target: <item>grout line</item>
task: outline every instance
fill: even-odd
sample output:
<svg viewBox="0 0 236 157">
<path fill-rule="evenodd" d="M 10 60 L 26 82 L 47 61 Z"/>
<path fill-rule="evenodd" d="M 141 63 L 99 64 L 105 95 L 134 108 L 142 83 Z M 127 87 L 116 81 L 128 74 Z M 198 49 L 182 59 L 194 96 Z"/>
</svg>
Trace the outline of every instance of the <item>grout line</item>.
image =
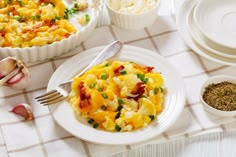
<svg viewBox="0 0 236 157">
<path fill-rule="evenodd" d="M 212 70 L 207 70 L 206 66 L 205 65 L 199 55 L 198 55 L 191 49 L 187 49 L 170 55 L 166 55 L 163 57 L 173 57 L 178 55 L 182 53 L 190 52 L 194 53 L 192 54 L 195 55 L 198 60 L 199 61 L 201 65 L 204 70 L 205 71 L 200 73 L 209 73 L 224 69 L 229 67 L 231 67 L 227 65 L 223 65 L 217 68 L 211 69 Z"/>
<path fill-rule="evenodd" d="M 207 75 L 209 76 L 209 74 L 207 68 L 203 62 L 203 61 L 200 57 L 200 56 L 195 53 L 193 53 L 194 57 L 195 55 L 198 60 L 201 66 Z"/>
<path fill-rule="evenodd" d="M 219 124 L 221 125 L 217 125 L 207 128 L 201 129 L 194 131 L 183 134 L 183 136 L 188 137 L 186 138 L 191 138 L 197 135 L 194 134 L 202 133 L 204 130 L 205 131 L 209 131 L 213 129 L 221 128 L 223 133 L 223 131 L 227 131 L 227 130 L 224 126 L 223 124 Z M 170 140 L 172 137 L 173 136 L 170 136 Z M 203 133 L 204 134 L 209 134 L 207 133 Z"/>
<path fill-rule="evenodd" d="M 83 146 L 84 149 L 87 156 L 87 157 L 91 157 L 91 156 L 87 142 L 83 140 L 79 140 L 82 142 Z"/>
<path fill-rule="evenodd" d="M 55 60 L 51 60 L 51 65 L 54 72 L 55 72 L 57 68 L 55 62 Z"/>
<path fill-rule="evenodd" d="M 169 30 L 171 31 L 166 31 L 158 34 L 147 36 L 149 37 L 145 37 L 133 40 L 125 42 L 125 44 L 127 44 L 135 42 L 144 40 L 156 37 L 171 33 L 176 32 L 178 31 L 176 30 Z"/>
<path fill-rule="evenodd" d="M 53 59 L 53 61 L 64 60 L 68 59 L 74 56 L 74 54 L 69 54 L 71 55 L 62 56 L 58 56 L 58 57 Z"/>
<path fill-rule="evenodd" d="M 158 54 L 160 54 L 160 51 L 157 45 L 154 40 L 151 36 L 151 34 L 147 28 L 145 28 L 145 32 L 147 33 L 149 38 L 151 42 Z"/>
<path fill-rule="evenodd" d="M 1 147 L 5 147 L 7 152 L 8 152 L 8 148 L 7 147 L 5 138 L 3 132 L 1 125 L 2 126 L 1 124 L 0 126 L 0 134 L 2 135 L 2 139 L 4 143 L 5 144 L 1 144 Z M 9 154 L 6 155 L 9 157 Z"/>
<path fill-rule="evenodd" d="M 209 73 L 224 69 L 228 67 L 228 66 L 223 65 L 223 66 L 210 70 L 206 71 L 208 70 L 205 71 L 205 70 L 202 72 L 197 73 L 192 75 L 184 76 L 182 77 L 186 79 L 186 78 L 190 78 L 205 74 L 207 74 L 209 77 Z"/>
<path fill-rule="evenodd" d="M 184 79 L 192 78 L 198 76 L 206 74 L 203 70 L 202 72 L 201 72 L 194 74 L 186 76 L 183 76 Z"/>
<path fill-rule="evenodd" d="M 222 66 L 208 71 L 208 73 L 214 72 L 220 70 L 230 67 L 226 65 L 222 65 Z"/>
<path fill-rule="evenodd" d="M 0 99 L 5 99 L 17 96 L 22 95 L 23 91 L 18 93 L 17 93 L 5 96 L 0 96 Z M 42 87 L 31 90 L 28 90 L 28 92 L 25 88 L 25 93 L 31 93 L 36 92 L 42 90 L 46 90 L 47 87 L 45 86 L 46 87 Z M 1 108 L 1 104 L 0 106 Z"/>
<path fill-rule="evenodd" d="M 188 52 L 192 52 L 192 49 L 185 49 L 187 50 L 183 50 L 175 53 L 174 54 L 164 55 L 164 57 L 171 57 L 176 56 L 180 54 Z"/>
<path fill-rule="evenodd" d="M 35 145 L 26 146 L 26 147 L 13 150 L 6 151 L 8 152 L 8 154 L 13 153 L 24 151 L 29 149 L 42 145 L 40 144 L 33 144 Z"/>
<path fill-rule="evenodd" d="M 22 120 L 10 122 L 5 123 L 1 123 L 0 125 L 12 125 L 26 122 L 26 120 L 23 120 L 22 118 Z M 46 113 L 48 114 L 40 115 L 33 118 L 36 119 L 37 119 L 49 116 L 51 116 L 51 114 L 50 113 Z"/>
<path fill-rule="evenodd" d="M 190 104 L 186 104 L 185 107 L 186 108 L 190 108 L 188 107 L 194 106 L 202 102 L 198 101 Z"/>
<path fill-rule="evenodd" d="M 186 138 L 190 138 L 189 134 L 187 133 L 185 133 L 184 136 Z"/>
<path fill-rule="evenodd" d="M 22 148 L 16 149 L 8 151 L 8 153 L 12 153 L 24 151 L 30 149 L 41 145 L 41 143 L 37 143 L 39 144 L 35 144 Z M 68 136 L 60 138 L 47 141 L 42 143 L 43 144 L 47 144 L 55 142 L 62 140 L 69 139 L 69 138 L 73 138 L 73 136 Z"/>
<path fill-rule="evenodd" d="M 222 130 L 223 131 L 225 132 L 226 130 L 225 126 L 223 125 L 225 124 L 221 124 L 220 127 Z"/>
<path fill-rule="evenodd" d="M 40 66 L 39 65 L 45 64 L 50 62 L 50 60 L 45 60 L 47 61 L 44 61 L 30 65 L 27 65 L 28 68 Z"/>
<path fill-rule="evenodd" d="M 41 133 L 40 135 L 40 131 L 36 123 L 35 118 L 34 120 L 33 118 L 32 123 L 36 131 L 36 133 L 38 137 L 40 142 L 40 146 L 42 149 L 42 151 L 44 155 L 44 157 L 48 157 L 48 155 L 45 147 L 43 143 L 43 139 Z M 30 100 L 26 92 L 25 93 L 25 89 L 23 93 L 23 94 L 25 98 L 25 100 L 27 104 L 30 104 Z"/>
<path fill-rule="evenodd" d="M 178 30 L 176 29 L 172 30 L 171 30 L 160 33 L 153 35 L 149 36 L 153 38 L 154 37 L 156 37 L 168 34 L 178 32 Z"/>
<path fill-rule="evenodd" d="M 131 43 L 140 41 L 145 40 L 150 38 L 148 37 L 144 37 L 142 38 L 136 39 L 131 41 L 123 42 L 126 44 L 130 44 Z"/>
<path fill-rule="evenodd" d="M 86 50 L 86 48 L 83 42 L 81 44 L 82 51 Z"/>
<path fill-rule="evenodd" d="M 108 27 L 111 33 L 113 38 L 116 40 L 118 39 L 116 35 L 114 29 L 113 31 L 112 25 L 109 25 Z"/>
<path fill-rule="evenodd" d="M 56 139 L 53 139 L 48 141 L 42 142 L 45 144 L 47 144 L 55 142 L 62 140 L 73 138 L 75 137 L 73 136 L 69 135 L 71 136 L 67 136 Z"/>
<path fill-rule="evenodd" d="M 163 132 L 162 135 L 165 139 L 169 140 L 170 139 L 169 135 L 165 132 Z"/>
<path fill-rule="evenodd" d="M 131 146 L 132 145 L 125 145 L 125 148 L 128 150 L 132 149 Z"/>
<path fill-rule="evenodd" d="M 203 131 L 204 130 L 205 130 L 204 126 L 202 125 L 200 120 L 199 120 L 197 116 L 194 112 L 192 108 L 187 101 L 186 101 L 189 107 L 188 108 L 188 109 L 193 117 L 194 119 Z"/>
<path fill-rule="evenodd" d="M 171 13 L 171 18 L 176 24 L 176 15 L 172 14 Z"/>
</svg>

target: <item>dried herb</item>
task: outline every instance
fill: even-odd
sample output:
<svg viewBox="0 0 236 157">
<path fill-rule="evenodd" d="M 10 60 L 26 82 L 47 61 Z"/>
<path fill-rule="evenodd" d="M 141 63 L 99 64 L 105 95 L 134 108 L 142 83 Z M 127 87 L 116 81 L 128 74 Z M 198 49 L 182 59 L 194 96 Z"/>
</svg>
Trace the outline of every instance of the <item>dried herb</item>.
<svg viewBox="0 0 236 157">
<path fill-rule="evenodd" d="M 207 86 L 203 94 L 203 98 L 206 103 L 216 109 L 224 111 L 232 111 L 236 110 L 236 84 L 227 81 L 223 81 L 225 82 L 222 82 L 214 84 L 214 83 Z"/>
</svg>

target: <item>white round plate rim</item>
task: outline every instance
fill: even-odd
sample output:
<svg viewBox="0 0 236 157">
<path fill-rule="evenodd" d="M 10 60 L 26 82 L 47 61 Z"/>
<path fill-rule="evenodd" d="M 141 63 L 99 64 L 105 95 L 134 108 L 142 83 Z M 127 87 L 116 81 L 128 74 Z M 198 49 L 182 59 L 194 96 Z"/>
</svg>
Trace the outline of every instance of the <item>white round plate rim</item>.
<svg viewBox="0 0 236 157">
<path fill-rule="evenodd" d="M 214 75 L 216 76 L 212 76 L 208 78 L 208 79 L 203 82 L 200 92 L 200 99 L 202 102 L 204 109 L 205 109 L 209 112 L 215 115 L 220 116 L 227 117 L 231 117 L 236 115 L 236 111 L 222 111 L 214 108 L 210 106 L 204 101 L 203 97 L 202 97 L 206 87 L 211 84 L 214 83 L 219 83 L 224 81 L 228 81 L 234 83 L 236 83 L 236 77 L 235 77 L 228 75 Z"/>
<path fill-rule="evenodd" d="M 120 53 L 111 59 L 113 60 L 127 60 L 136 62 L 145 65 L 154 66 L 156 70 L 160 70 L 164 78 L 166 85 L 167 94 L 165 96 L 165 108 L 162 113 L 158 116 L 157 120 L 153 122 L 145 128 L 137 130 L 138 131 L 120 133 L 118 132 L 108 132 L 99 130 L 92 128 L 89 124 L 85 124 L 80 121 L 76 119 L 72 109 L 66 101 L 54 105 L 48 106 L 56 122 L 62 127 L 74 136 L 89 142 L 100 144 L 111 145 L 123 145 L 139 143 L 155 137 L 159 135 L 168 129 L 177 119 L 180 115 L 184 107 L 185 101 L 185 92 L 183 79 L 181 77 L 176 71 L 172 65 L 162 57 L 156 53 L 142 48 L 132 46 L 124 45 Z M 50 80 L 48 86 L 47 91 L 51 90 L 57 85 L 61 83 L 70 79 L 80 70 L 92 60 L 104 47 L 96 47 L 79 53 L 65 62 L 55 71 Z M 148 58 L 148 63 L 144 60 Z M 75 66 L 79 64 L 83 67 Z M 67 69 L 70 69 L 70 73 L 68 73 Z M 66 115 L 66 118 L 63 117 Z"/>
<path fill-rule="evenodd" d="M 231 4 L 231 3 L 235 3 L 236 4 L 235 0 L 220 1 L 210 0 L 200 0 L 196 5 L 195 9 L 194 10 L 194 19 L 196 23 L 196 24 L 203 34 L 209 39 L 215 43 L 224 47 L 227 47 L 232 49 L 236 49 L 235 43 L 236 43 L 235 34 L 234 32 L 232 37 L 233 28 L 229 27 L 225 27 L 222 23 L 223 23 L 223 18 L 232 13 L 232 10 L 234 14 L 236 13 L 235 8 L 236 10 L 236 6 Z M 224 8 L 223 10 L 220 8 Z M 223 3 L 224 5 L 220 4 Z"/>
<path fill-rule="evenodd" d="M 190 33 L 193 39 L 200 45 L 207 50 L 211 52 L 216 54 L 217 55 L 224 57 L 232 58 L 236 58 L 236 53 L 234 49 L 234 52 L 230 52 L 230 50 L 226 50 L 226 48 L 224 48 L 225 51 L 222 50 L 222 52 L 219 50 L 217 50 L 218 45 L 216 45 L 213 44 L 215 43 L 209 43 L 212 41 L 208 41 L 208 40 L 197 27 L 195 22 L 193 18 L 193 14 L 195 7 L 193 6 L 190 10 L 188 15 L 187 22 L 187 26 L 188 30 Z M 214 48 L 209 45 L 207 44 L 209 44 L 214 45 Z"/>
<path fill-rule="evenodd" d="M 236 66 L 236 62 L 235 59 L 224 57 L 217 55 L 208 51 L 202 47 L 196 44 L 196 43 L 192 38 L 187 28 L 187 16 L 190 10 L 197 2 L 196 0 L 185 0 L 179 10 L 176 17 L 176 21 L 179 33 L 190 48 L 195 52 L 201 56 L 214 62 L 226 65 L 235 66 Z"/>
</svg>

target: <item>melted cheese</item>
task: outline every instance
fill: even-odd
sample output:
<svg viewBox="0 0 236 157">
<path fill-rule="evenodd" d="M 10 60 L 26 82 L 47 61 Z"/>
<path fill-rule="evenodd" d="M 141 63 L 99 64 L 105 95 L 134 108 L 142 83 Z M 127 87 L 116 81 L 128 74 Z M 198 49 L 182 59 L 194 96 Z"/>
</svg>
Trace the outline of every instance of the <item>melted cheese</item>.
<svg viewBox="0 0 236 157">
<path fill-rule="evenodd" d="M 163 95 L 164 80 L 160 73 L 154 72 L 152 67 L 147 67 L 139 65 L 135 63 L 116 61 L 108 62 L 106 61 L 93 67 L 83 75 L 80 77 L 73 79 L 72 86 L 72 90 L 69 96 L 69 100 L 77 116 L 81 116 L 88 119 L 92 119 L 94 121 L 91 125 L 98 124 L 99 128 L 108 131 L 130 131 L 145 127 L 160 114 L 163 108 Z M 85 108 L 83 107 L 83 103 L 87 103 Z"/>
<path fill-rule="evenodd" d="M 41 46 L 62 40 L 77 32 L 76 28 L 67 20 L 64 19 L 64 12 L 66 8 L 62 1 L 63 0 L 49 0 L 45 1 L 41 0 L 29 0 L 13 1 L 13 0 L 8 2 L 4 1 L 0 1 L 0 36 L 2 36 L 0 43 L 0 47 L 24 47 Z"/>
</svg>

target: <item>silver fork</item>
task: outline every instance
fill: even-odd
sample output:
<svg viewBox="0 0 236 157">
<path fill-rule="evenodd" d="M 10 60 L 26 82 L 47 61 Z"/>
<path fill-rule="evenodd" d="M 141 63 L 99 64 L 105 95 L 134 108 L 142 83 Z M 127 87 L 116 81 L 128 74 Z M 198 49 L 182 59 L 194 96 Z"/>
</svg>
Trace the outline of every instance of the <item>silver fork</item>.
<svg viewBox="0 0 236 157">
<path fill-rule="evenodd" d="M 55 89 L 44 94 L 36 97 L 35 98 L 37 101 L 44 105 L 49 105 L 54 104 L 63 100 L 68 96 L 71 90 L 71 86 L 72 80 L 70 80 L 70 81 L 62 83 L 63 84 L 58 85 Z M 77 75 L 74 77 L 78 77 L 80 76 L 89 69 L 93 66 L 100 63 L 105 60 L 112 57 L 113 56 L 120 51 L 123 45 L 120 41 L 116 41 L 110 44 L 102 50 L 90 64 Z"/>
</svg>

